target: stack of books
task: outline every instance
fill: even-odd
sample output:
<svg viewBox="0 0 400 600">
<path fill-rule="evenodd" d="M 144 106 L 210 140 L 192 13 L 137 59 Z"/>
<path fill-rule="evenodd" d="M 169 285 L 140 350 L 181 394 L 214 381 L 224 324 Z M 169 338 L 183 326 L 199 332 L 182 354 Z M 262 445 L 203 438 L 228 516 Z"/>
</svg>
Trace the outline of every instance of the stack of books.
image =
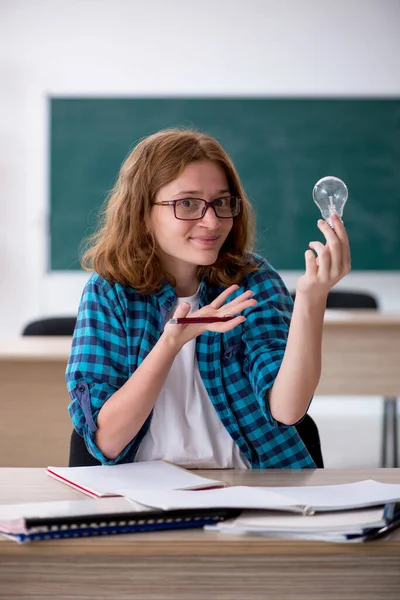
<svg viewBox="0 0 400 600">
<path fill-rule="evenodd" d="M 356 543 L 370 541 L 385 537 L 400 526 L 400 504 L 390 503 L 382 507 L 371 509 L 361 509 L 320 513 L 310 516 L 299 515 L 278 512 L 274 514 L 262 511 L 243 511 L 240 516 L 225 521 L 225 522 L 206 526 L 206 529 L 217 531 L 227 534 L 248 535 L 269 538 L 313 540 L 329 542 L 351 542 Z"/>
<path fill-rule="evenodd" d="M 385 537 L 400 526 L 400 485 L 379 483 L 372 479 L 348 484 L 298 487 L 260 487 L 236 486 L 220 489 L 206 490 L 195 494 L 182 490 L 170 490 L 158 495 L 151 490 L 125 490 L 128 496 L 143 505 L 156 509 L 169 510 L 211 508 L 244 509 L 240 515 L 205 528 L 223 533 L 297 539 L 308 539 L 335 542 L 363 542 Z"/>
<path fill-rule="evenodd" d="M 276 487 L 228 486 L 225 482 L 204 478 L 162 460 L 124 465 L 68 468 L 48 467 L 47 474 L 62 483 L 73 487 L 91 498 L 71 501 L 28 503 L 0 506 L 0 534 L 21 543 L 58 538 L 65 538 L 202 527 L 225 534 L 252 535 L 284 538 L 321 540 L 331 542 L 361 542 L 385 536 L 400 526 L 400 485 L 381 483 L 369 480 L 340 485 Z"/>
</svg>

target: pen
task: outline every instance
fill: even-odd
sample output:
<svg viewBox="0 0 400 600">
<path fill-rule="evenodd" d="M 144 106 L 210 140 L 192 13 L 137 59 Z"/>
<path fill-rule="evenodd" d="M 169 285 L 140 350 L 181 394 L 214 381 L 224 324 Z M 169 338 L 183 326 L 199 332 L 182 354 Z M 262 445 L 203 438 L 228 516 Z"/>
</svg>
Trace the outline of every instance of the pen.
<svg viewBox="0 0 400 600">
<path fill-rule="evenodd" d="M 389 524 L 395 520 L 400 517 L 400 505 L 398 506 L 397 502 L 393 502 L 391 503 L 387 503 L 384 508 L 383 518 L 385 519 L 387 525 L 388 524 Z"/>
<path fill-rule="evenodd" d="M 400 520 L 397 520 L 377 530 L 368 531 L 361 536 L 363 542 L 377 540 L 385 537 L 400 527 Z"/>
<path fill-rule="evenodd" d="M 222 317 L 194 317 L 174 318 L 170 319 L 168 323 L 175 324 L 190 324 L 203 323 L 208 324 L 206 323 L 225 322 L 231 320 L 236 317 L 230 316 L 226 316 Z"/>
<path fill-rule="evenodd" d="M 400 507 L 399 503 L 389 503 L 385 505 L 384 512 L 384 518 L 387 524 L 380 528 L 365 529 L 361 536 L 348 536 L 348 539 L 358 537 L 364 542 L 372 541 L 378 539 L 384 538 L 392 532 L 400 527 Z"/>
</svg>

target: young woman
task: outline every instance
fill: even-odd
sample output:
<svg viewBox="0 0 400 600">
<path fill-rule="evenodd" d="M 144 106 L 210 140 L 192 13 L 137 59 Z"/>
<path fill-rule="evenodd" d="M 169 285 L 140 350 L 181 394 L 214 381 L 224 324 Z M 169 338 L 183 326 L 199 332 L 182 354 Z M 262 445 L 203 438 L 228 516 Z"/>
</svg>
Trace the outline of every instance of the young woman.
<svg viewBox="0 0 400 600">
<path fill-rule="evenodd" d="M 231 160 L 213 137 L 191 131 L 166 130 L 146 138 L 137 145 L 122 165 L 119 178 L 109 199 L 102 224 L 82 262 L 94 271 L 83 292 L 66 375 L 71 401 L 69 409 L 75 430 L 83 437 L 90 453 L 103 464 L 165 459 L 188 468 L 300 468 L 316 466 L 294 426 L 305 415 L 321 374 L 321 344 L 324 313 L 328 291 L 350 270 L 350 250 L 342 220 L 334 217 L 334 229 L 321 220 L 317 224 L 327 243 L 311 242 L 305 254 L 305 274 L 297 281 L 295 305 L 278 274 L 265 259 L 251 252 L 252 210 Z M 228 321 L 175 324 L 169 319 L 189 317 L 235 317 Z"/>
</svg>

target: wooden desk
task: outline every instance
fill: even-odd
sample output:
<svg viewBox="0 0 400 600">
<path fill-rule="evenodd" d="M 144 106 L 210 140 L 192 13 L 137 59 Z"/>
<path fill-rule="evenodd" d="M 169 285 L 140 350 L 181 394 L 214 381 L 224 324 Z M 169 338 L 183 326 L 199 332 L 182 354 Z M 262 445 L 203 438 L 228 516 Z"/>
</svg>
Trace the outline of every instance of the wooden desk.
<svg viewBox="0 0 400 600">
<path fill-rule="evenodd" d="M 371 310 L 355 311 L 342 311 L 330 310 L 327 314 L 324 324 L 322 364 L 322 374 L 316 394 L 320 395 L 349 396 L 354 395 L 395 397 L 400 396 L 400 313 L 381 313 Z"/>
<path fill-rule="evenodd" d="M 68 337 L 53 338 L 39 337 L 23 337 L 10 340 L 0 340 L 0 466 L 14 466 L 45 467 L 51 464 L 66 465 L 68 461 L 69 443 L 72 427 L 67 408 L 69 400 L 65 382 L 65 372 L 71 341 Z"/>
<path fill-rule="evenodd" d="M 294 600 L 334 600 L 350 598 L 354 600 L 398 600 L 400 593 L 400 535 L 393 533 L 391 538 L 363 544 L 341 544 L 267 539 L 227 535 L 196 530 L 188 530 L 69 540 L 58 540 L 21 545 L 0 539 L 0 600 L 15 598 L 19 600 L 53 598 L 60 600 L 112 599 L 117 600 Z M 400 483 L 400 469 L 373 470 L 236 471 L 199 471 L 203 475 L 225 480 L 231 484 L 260 485 L 317 485 L 349 482 L 371 478 L 385 482 Z M 0 469 L 0 503 L 25 501 L 28 494 L 31 501 L 58 500 L 85 498 L 81 494 L 48 477 L 43 469 Z"/>
<path fill-rule="evenodd" d="M 65 465 L 67 461 L 71 426 L 67 408 L 69 397 L 66 390 L 64 373 L 71 342 L 70 338 L 21 337 L 13 340 L 0 340 L 0 408 L 2 417 L 0 421 L 0 466 L 17 466 L 42 467 L 50 464 Z M 375 311 L 331 311 L 325 322 L 323 345 L 323 371 L 316 394 L 331 395 L 400 396 L 400 314 L 382 314 Z"/>
</svg>

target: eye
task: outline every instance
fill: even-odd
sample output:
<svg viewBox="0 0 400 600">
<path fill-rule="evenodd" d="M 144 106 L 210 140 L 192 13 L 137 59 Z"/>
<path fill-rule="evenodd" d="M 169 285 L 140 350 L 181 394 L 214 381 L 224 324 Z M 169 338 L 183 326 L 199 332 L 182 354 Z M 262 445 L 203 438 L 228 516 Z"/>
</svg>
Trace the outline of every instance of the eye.
<svg viewBox="0 0 400 600">
<path fill-rule="evenodd" d="M 219 207 L 229 207 L 230 205 L 231 198 L 230 197 L 226 197 L 224 198 L 219 198 L 213 201 L 214 206 Z"/>
<path fill-rule="evenodd" d="M 187 199 L 182 199 L 178 201 L 177 200 L 177 205 L 181 207 L 186 210 L 196 210 L 200 207 L 201 201 L 197 199 L 185 198 Z"/>
</svg>

